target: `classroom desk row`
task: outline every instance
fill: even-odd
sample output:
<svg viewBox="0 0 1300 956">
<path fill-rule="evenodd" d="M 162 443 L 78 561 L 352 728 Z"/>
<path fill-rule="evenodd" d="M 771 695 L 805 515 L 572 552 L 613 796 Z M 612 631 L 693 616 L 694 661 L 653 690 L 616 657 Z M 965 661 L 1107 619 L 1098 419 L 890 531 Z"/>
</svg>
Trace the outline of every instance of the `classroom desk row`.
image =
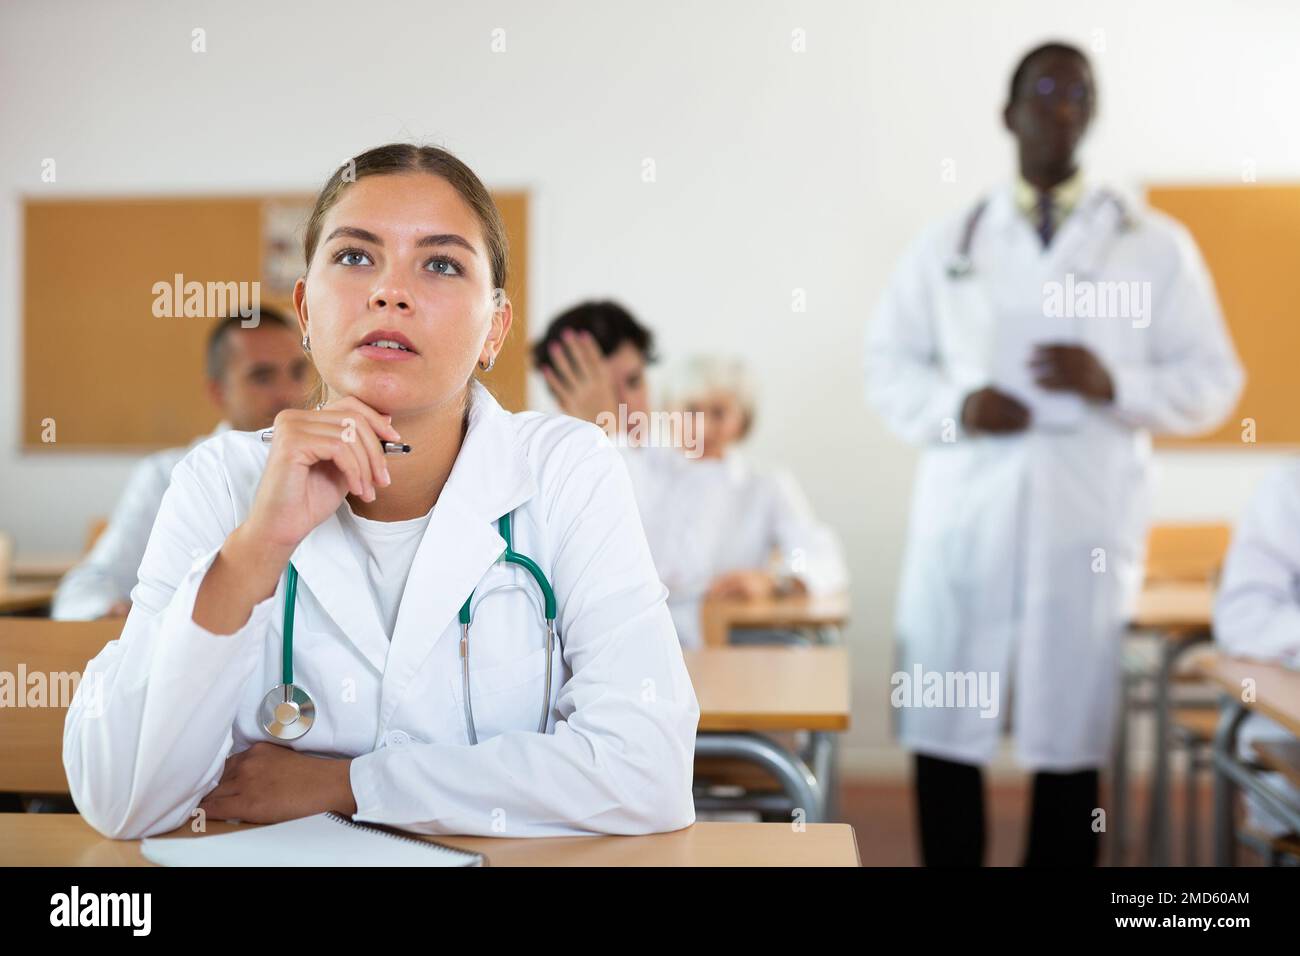
<svg viewBox="0 0 1300 956">
<path fill-rule="evenodd" d="M 0 581 L 0 615 L 48 611 L 53 601 L 56 587 L 53 583 L 14 581 Z"/>
<path fill-rule="evenodd" d="M 702 676 L 695 684 L 702 714 L 696 745 L 697 771 L 703 770 L 704 783 L 697 779 L 696 806 L 704 810 L 754 809 L 790 819 L 795 812 L 809 822 L 821 822 L 834 818 L 838 771 L 838 738 L 849 726 L 848 673 L 839 675 L 839 655 L 792 657 L 772 648 L 773 656 L 710 655 L 710 651 L 739 649 L 728 645 L 733 631 L 748 628 L 784 633 L 792 644 L 815 647 L 838 647 L 849 610 L 848 594 L 817 597 L 792 597 L 755 600 L 715 599 L 704 602 L 702 610 L 703 649 L 687 654 L 688 669 Z M 764 676 L 767 667 L 792 666 L 785 688 L 777 688 Z M 742 792 L 724 797 L 711 785 L 721 782 L 727 790 L 739 785 Z M 756 773 L 735 774 L 727 763 L 751 767 Z M 777 793 L 770 792 L 769 780 L 776 780 Z M 736 707 L 730 714 L 714 708 Z"/>
<path fill-rule="evenodd" d="M 852 830 L 823 824 L 832 774 L 825 744 L 849 726 L 848 658 L 836 640 L 847 611 L 847 600 L 788 599 L 766 603 L 719 602 L 710 607 L 705 648 L 685 655 L 701 707 L 696 756 L 734 759 L 754 765 L 775 780 L 781 793 L 775 805 L 803 809 L 804 830 L 785 824 L 700 824 L 679 833 L 640 838 L 587 837 L 545 841 L 488 840 L 497 865 L 540 863 L 551 865 L 643 862 L 647 865 L 723 865 L 753 862 L 803 864 L 840 859 L 845 830 L 856 861 Z M 1171 689 L 1175 667 L 1189 649 L 1210 639 L 1214 590 L 1207 584 L 1154 584 L 1144 590 L 1133 624 L 1135 629 L 1159 635 L 1159 665 L 1152 676 L 1157 745 L 1147 838 L 1148 863 L 1168 863 Z M 1255 794 L 1300 829 L 1300 812 L 1261 781 L 1256 769 L 1235 756 L 1236 733 L 1245 714 L 1254 707 L 1300 734 L 1300 673 L 1214 657 L 1204 675 L 1239 697 L 1240 680 L 1246 673 L 1261 684 L 1257 704 L 1227 698 L 1215 749 L 1215 860 L 1233 859 L 1232 794 L 1243 789 Z M 30 845 L 25 860 L 49 837 L 57 859 L 99 859 L 120 852 L 138 858 L 114 841 L 102 841 L 77 817 L 14 814 L 0 816 L 0 847 Z M 733 627 L 800 627 L 828 646 L 788 647 L 732 647 L 713 643 Z M 16 648 L 0 622 L 0 668 L 17 654 L 32 668 L 58 670 L 57 651 L 41 638 L 36 645 Z M 1120 722 L 1115 771 L 1113 848 L 1124 843 L 1127 713 Z M 62 634 L 80 634 L 85 648 L 100 647 L 118 621 L 73 625 Z M 30 766 L 34 756 L 13 738 L 0 741 L 0 766 Z M 784 731 L 808 735 L 815 743 L 806 753 L 795 752 L 771 737 Z M 47 711 L 46 746 L 58 739 L 63 713 Z M 48 774 L 8 789 L 52 790 Z M 49 627 L 49 622 L 26 621 L 16 628 Z M 786 833 L 814 837 L 789 844 Z M 0 863 L 12 855 L 0 850 Z"/>
<path fill-rule="evenodd" d="M 1246 717 L 1253 712 L 1269 718 L 1288 730 L 1300 743 L 1300 671 L 1276 664 L 1266 664 L 1215 654 L 1197 662 L 1197 671 L 1222 690 L 1219 721 L 1212 746 L 1214 770 L 1214 861 L 1216 866 L 1235 865 L 1237 848 L 1236 799 L 1238 792 L 1249 793 L 1296 833 L 1300 833 L 1300 805 L 1293 796 L 1276 787 L 1262 776 L 1262 770 L 1276 770 L 1287 776 L 1300 788 L 1300 765 L 1293 759 L 1270 768 L 1267 758 L 1258 763 L 1245 760 L 1239 755 L 1239 732 Z M 1257 745 L 1256 751 L 1264 758 L 1268 752 Z M 1294 754 L 1297 745 L 1287 749 Z"/>
<path fill-rule="evenodd" d="M 37 556 L 15 559 L 11 566 L 11 577 L 19 583 L 35 583 L 56 584 L 81 560 L 79 555 L 64 555 L 62 556 Z"/>
<path fill-rule="evenodd" d="M 734 759 L 758 767 L 778 783 L 787 823 L 747 824 L 701 822 L 679 833 L 639 837 L 588 837 L 545 840 L 467 839 L 463 845 L 487 852 L 493 865 L 745 865 L 755 863 L 770 865 L 856 865 L 857 851 L 851 827 L 825 824 L 832 767 L 824 741 L 849 727 L 849 664 L 845 647 L 819 646 L 707 647 L 684 654 L 701 709 L 696 755 Z M 138 859 L 138 851 L 101 838 L 76 816 L 45 814 L 0 814 L 0 864 L 43 858 L 45 862 Z M 17 618 L 0 621 L 0 669 L 15 669 L 21 661 L 29 671 L 75 671 L 120 630 L 121 622 L 59 623 Z M 0 789 L 21 792 L 67 792 L 59 752 L 64 711 L 57 708 L 12 711 L 7 718 L 17 732 L 0 734 Z M 797 753 L 770 736 L 782 732 L 806 734 L 815 742 L 809 753 Z M 786 599 L 779 610 L 786 620 L 796 619 L 795 599 Z"/>
<path fill-rule="evenodd" d="M 1300 672 L 1278 665 L 1246 661 L 1211 652 L 1193 662 L 1192 673 L 1222 690 L 1219 721 L 1211 749 L 1214 778 L 1214 860 L 1217 865 L 1231 865 L 1236 858 L 1237 832 L 1235 821 L 1236 795 L 1243 791 L 1252 794 L 1296 831 L 1300 833 L 1300 808 L 1291 796 L 1272 787 L 1260 774 L 1261 765 L 1242 759 L 1238 753 L 1238 734 L 1245 717 L 1253 711 L 1267 715 L 1298 738 L 1287 752 L 1300 755 Z M 1147 831 L 1147 864 L 1166 867 L 1170 862 L 1171 825 L 1170 769 L 1172 692 L 1177 668 L 1188 652 L 1211 641 L 1215 590 L 1211 584 L 1185 582 L 1150 585 L 1143 591 L 1133 628 L 1158 635 L 1158 665 L 1151 675 L 1156 747 Z M 1126 680 L 1116 751 L 1115 802 L 1119 808 L 1111 851 L 1117 854 L 1123 850 L 1126 730 L 1131 688 Z M 1290 774 L 1300 788 L 1300 772 L 1294 762 L 1274 768 Z M 1253 680 L 1254 697 L 1243 700 L 1243 680 Z"/>
<path fill-rule="evenodd" d="M 11 614 L 28 614 L 49 611 L 59 581 L 75 564 L 77 559 L 70 557 L 57 558 L 37 558 L 14 561 L 6 574 L 0 574 L 0 615 Z"/>
<path fill-rule="evenodd" d="M 1172 788 L 1170 759 L 1172 707 L 1171 692 L 1175 671 L 1180 660 L 1193 647 L 1210 641 L 1215 590 L 1208 581 L 1148 582 L 1140 594 L 1132 625 L 1134 633 L 1154 633 L 1159 641 L 1156 671 L 1148 676 L 1152 686 L 1151 708 L 1155 719 L 1155 751 L 1146 830 L 1146 864 L 1161 867 L 1169 864 L 1172 820 L 1170 793 Z M 1110 850 L 1112 865 L 1120 865 L 1127 842 L 1128 810 L 1128 727 L 1133 705 L 1134 685 L 1140 678 L 1126 672 L 1121 688 L 1112 784 L 1112 820 Z"/>
</svg>

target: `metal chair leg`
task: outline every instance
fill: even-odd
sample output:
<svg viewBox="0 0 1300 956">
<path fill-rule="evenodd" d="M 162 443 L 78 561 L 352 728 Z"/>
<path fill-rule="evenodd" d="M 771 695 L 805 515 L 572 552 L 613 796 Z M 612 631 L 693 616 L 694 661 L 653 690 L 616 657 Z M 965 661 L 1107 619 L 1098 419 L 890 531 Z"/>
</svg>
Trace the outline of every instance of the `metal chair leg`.
<svg viewBox="0 0 1300 956">
<path fill-rule="evenodd" d="M 1200 771 L 1202 764 L 1198 752 L 1198 743 L 1189 740 L 1187 750 L 1187 763 L 1185 783 L 1185 865 L 1190 866 L 1198 866 L 1197 842 L 1199 822 L 1198 791 Z"/>
</svg>

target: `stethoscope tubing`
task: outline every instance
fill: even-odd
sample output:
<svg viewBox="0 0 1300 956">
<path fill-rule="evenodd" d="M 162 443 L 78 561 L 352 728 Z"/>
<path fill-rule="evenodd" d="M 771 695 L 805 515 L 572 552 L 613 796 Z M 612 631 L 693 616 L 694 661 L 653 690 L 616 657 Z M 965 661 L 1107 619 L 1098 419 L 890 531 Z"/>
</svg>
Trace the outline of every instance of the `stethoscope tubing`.
<svg viewBox="0 0 1300 956">
<path fill-rule="evenodd" d="M 511 516 L 508 512 L 498 520 L 498 529 L 506 544 L 506 549 L 499 560 L 522 567 L 533 579 L 542 595 L 546 632 L 546 657 L 543 704 L 537 732 L 545 733 L 549 718 L 555 638 L 556 599 L 554 591 L 540 566 L 530 558 L 513 550 Z M 282 636 L 282 673 L 283 701 L 287 703 L 300 696 L 306 702 L 303 710 L 310 709 L 312 719 L 307 729 L 314 723 L 314 703 L 304 689 L 293 686 L 293 644 L 295 609 L 299 575 L 291 561 L 287 569 Z M 474 591 L 472 591 L 459 612 L 461 634 L 459 652 L 461 657 L 465 723 L 469 744 L 478 745 L 476 727 L 473 715 L 469 665 L 469 639 Z M 267 734 L 283 739 L 293 739 L 304 734 L 307 730 L 295 730 L 292 722 L 285 724 L 268 717 L 262 721 Z M 272 688 L 271 695 L 275 694 L 279 688 Z"/>
<path fill-rule="evenodd" d="M 950 280 L 959 280 L 971 277 L 974 272 L 974 264 L 971 255 L 975 234 L 979 223 L 990 201 L 986 198 L 981 200 L 972 209 L 965 220 L 959 244 L 949 259 L 945 271 Z M 1122 199 L 1106 188 L 1099 193 L 1099 202 L 1109 202 L 1115 206 L 1118 216 L 1116 232 L 1121 233 L 1128 231 L 1135 227 L 1135 222 Z"/>
</svg>

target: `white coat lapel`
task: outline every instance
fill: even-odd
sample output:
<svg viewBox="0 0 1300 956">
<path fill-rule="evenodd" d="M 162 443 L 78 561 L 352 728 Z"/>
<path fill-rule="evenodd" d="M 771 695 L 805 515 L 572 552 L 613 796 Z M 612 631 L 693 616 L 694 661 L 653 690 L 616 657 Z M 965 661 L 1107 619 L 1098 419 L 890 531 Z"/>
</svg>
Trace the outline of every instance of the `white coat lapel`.
<svg viewBox="0 0 1300 956">
<path fill-rule="evenodd" d="M 979 229 L 987 228 L 990 237 L 1000 237 L 1005 244 L 1001 248 L 1013 256 L 1021 252 L 1032 254 L 1033 260 L 1044 273 L 1055 275 L 1073 266 L 1076 261 L 1089 258 L 1097 235 L 1100 207 L 1109 205 L 1099 187 L 1091 184 L 1086 187 L 1071 212 L 1061 223 L 1048 246 L 1044 248 L 1031 220 L 1017 207 L 1014 187 L 1008 184 L 998 189 L 991 198 Z M 1023 275 L 1024 264 L 1016 260 L 1015 275 Z"/>
<path fill-rule="evenodd" d="M 1123 230 L 1124 212 L 1115 200 L 1113 195 L 1101 188 L 1091 191 L 1086 198 L 1087 206 L 1080 210 L 1086 213 L 1086 220 L 1083 224 L 1086 237 L 1075 250 L 1073 261 L 1068 264 L 1078 280 L 1099 281 L 1106 266 L 1107 260 Z"/>
<path fill-rule="evenodd" d="M 380 674 L 384 671 L 389 644 L 372 597 L 366 577 L 343 533 L 338 514 L 334 513 L 309 533 L 298 546 L 291 560 L 312 595 L 347 638 Z"/>
<path fill-rule="evenodd" d="M 976 239 L 986 238 L 988 242 L 982 266 L 984 275 L 999 274 L 1008 267 L 1018 274 L 1024 269 L 1022 255 L 1028 258 L 1040 258 L 1044 251 L 1040 239 L 1033 226 L 1016 206 L 1014 187 L 1008 182 L 991 192 L 989 202 L 978 228 Z"/>
<path fill-rule="evenodd" d="M 1106 199 L 1104 191 L 1095 186 L 1089 186 L 1062 225 L 1058 235 L 1050 247 L 1049 267 L 1054 275 L 1073 274 L 1076 281 L 1092 280 L 1100 255 L 1105 249 L 1114 233 L 1114 223 L 1110 213 L 1113 209 L 1112 204 Z"/>
<path fill-rule="evenodd" d="M 412 565 L 401 602 L 384 680 L 381 726 L 385 725 L 400 701 L 401 694 L 437 644 L 457 621 L 459 610 L 489 568 L 504 553 L 505 543 L 495 528 L 497 520 L 537 494 L 536 483 L 517 443 L 513 419 L 477 380 L 471 386 L 469 426 L 462 447 L 434 509 Z"/>
</svg>

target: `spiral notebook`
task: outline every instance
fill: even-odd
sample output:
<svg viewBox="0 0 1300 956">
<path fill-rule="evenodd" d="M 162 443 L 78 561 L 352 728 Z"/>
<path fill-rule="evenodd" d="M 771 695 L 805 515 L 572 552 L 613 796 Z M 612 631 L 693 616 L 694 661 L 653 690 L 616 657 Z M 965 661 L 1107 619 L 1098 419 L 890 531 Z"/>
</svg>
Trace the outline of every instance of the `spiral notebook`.
<svg viewBox="0 0 1300 956">
<path fill-rule="evenodd" d="M 482 866 L 487 862 L 484 855 L 367 826 L 331 812 L 231 833 L 203 837 L 145 838 L 140 849 L 147 860 L 166 866 L 277 866 L 396 866 L 437 867 Z"/>
</svg>

